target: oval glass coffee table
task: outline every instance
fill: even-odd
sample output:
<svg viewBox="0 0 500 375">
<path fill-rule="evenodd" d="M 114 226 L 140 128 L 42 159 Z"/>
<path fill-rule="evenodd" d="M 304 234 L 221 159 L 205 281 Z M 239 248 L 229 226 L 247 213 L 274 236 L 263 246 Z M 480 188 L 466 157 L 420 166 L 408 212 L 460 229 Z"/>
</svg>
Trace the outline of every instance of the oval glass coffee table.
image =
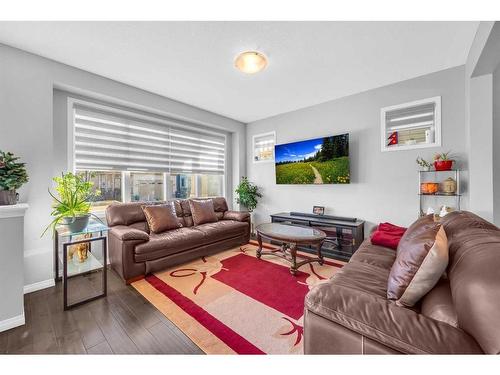
<svg viewBox="0 0 500 375">
<path fill-rule="evenodd" d="M 263 255 L 271 255 L 280 257 L 290 262 L 290 273 L 295 275 L 298 268 L 307 263 L 318 262 L 321 266 L 323 263 L 323 257 L 321 252 L 321 248 L 326 236 L 323 231 L 309 227 L 305 227 L 295 226 L 277 223 L 267 223 L 256 226 L 257 238 L 259 246 L 256 256 L 259 258 Z M 317 258 L 313 258 L 297 256 L 297 249 L 299 245 L 310 245 L 316 247 L 317 251 Z M 281 243 L 280 251 L 264 251 L 262 245 L 262 237 Z M 297 262 L 297 257 L 303 259 Z"/>
</svg>

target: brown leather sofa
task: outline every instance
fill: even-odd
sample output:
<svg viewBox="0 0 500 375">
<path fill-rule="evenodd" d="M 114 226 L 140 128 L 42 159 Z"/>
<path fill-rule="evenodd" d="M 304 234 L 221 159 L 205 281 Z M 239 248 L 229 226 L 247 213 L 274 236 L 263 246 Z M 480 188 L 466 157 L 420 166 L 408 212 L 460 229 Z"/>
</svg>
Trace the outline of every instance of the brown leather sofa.
<svg viewBox="0 0 500 375">
<path fill-rule="evenodd" d="M 500 229 L 468 211 L 449 213 L 442 221 L 448 240 L 450 257 L 446 275 L 414 308 L 401 307 L 386 298 L 388 276 L 396 255 L 395 250 L 383 247 L 372 245 L 369 239 L 364 242 L 346 265 L 328 282 L 312 289 L 306 297 L 304 323 L 305 354 L 389 354 L 401 353 L 424 354 L 472 354 L 481 353 L 500 354 Z"/>
<path fill-rule="evenodd" d="M 194 225 L 188 200 L 174 200 L 176 214 L 183 227 L 156 234 L 150 232 L 141 206 L 148 204 L 160 204 L 165 202 L 146 203 L 142 202 L 111 204 L 106 210 L 107 223 L 110 228 L 108 249 L 112 268 L 128 283 L 141 278 L 145 275 L 199 257 L 226 250 L 232 247 L 248 243 L 250 236 L 250 216 L 248 212 L 229 211 L 225 197 L 212 198 L 218 222 L 199 225 Z"/>
</svg>

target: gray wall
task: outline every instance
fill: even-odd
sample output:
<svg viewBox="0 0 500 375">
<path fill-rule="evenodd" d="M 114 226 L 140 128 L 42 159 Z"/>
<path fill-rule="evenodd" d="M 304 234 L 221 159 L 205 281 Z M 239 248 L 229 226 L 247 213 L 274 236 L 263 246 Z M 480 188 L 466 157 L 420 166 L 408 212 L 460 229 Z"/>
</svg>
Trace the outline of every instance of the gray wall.
<svg viewBox="0 0 500 375">
<path fill-rule="evenodd" d="M 497 226 L 500 226 L 500 64 L 496 69 L 493 75 L 493 191 L 494 217 L 494 221 Z"/>
<path fill-rule="evenodd" d="M 489 21 L 480 23 L 469 53 L 465 66 L 466 145 L 467 145 L 470 182 L 469 196 L 470 200 L 470 209 L 488 220 L 493 221 L 498 225 L 500 224 L 500 214 L 498 184 L 499 177 L 498 132 L 498 120 L 495 125 L 495 117 L 498 118 L 498 77 L 495 71 L 500 62 L 500 23 Z"/>
<path fill-rule="evenodd" d="M 40 239 L 43 229 L 50 221 L 50 199 L 46 189 L 51 185 L 51 178 L 54 174 L 54 166 L 61 162 L 58 155 L 54 157 L 53 97 L 54 87 L 78 94 L 121 105 L 134 107 L 162 115 L 173 116 L 231 132 L 233 151 L 231 163 L 233 185 L 237 183 L 241 175 L 245 175 L 245 129 L 242 123 L 114 81 L 10 47 L 0 44 L 0 149 L 12 151 L 22 157 L 26 163 L 31 181 L 20 190 L 21 201 L 31 204 L 25 219 L 25 286 L 52 278 L 52 242 L 50 235 Z"/>
<path fill-rule="evenodd" d="M 1 259 L 0 264 L 0 294 L 2 301 L 0 305 L 0 327 L 8 319 L 18 318 L 24 314 L 23 293 L 22 253 L 23 223 L 23 215 L 19 215 L 21 216 L 0 218 L 0 255 Z"/>
<path fill-rule="evenodd" d="M 435 152 L 451 150 L 459 158 L 461 168 L 466 168 L 464 104 L 464 66 L 446 70 L 288 113 L 247 124 L 247 151 L 251 153 L 252 135 L 275 130 L 278 144 L 346 132 L 350 132 L 351 185 L 275 185 L 274 163 L 254 164 L 251 157 L 247 158 L 248 177 L 262 188 L 264 196 L 255 214 L 256 223 L 269 221 L 269 214 L 284 211 L 312 212 L 312 205 L 326 206 L 326 214 L 356 217 L 367 220 L 371 224 L 387 221 L 402 225 L 409 225 L 418 215 L 418 170 L 415 160 L 418 155 L 430 160 Z M 380 152 L 380 108 L 387 106 L 430 97 L 442 96 L 442 147 L 394 152 Z M 467 207 L 467 194 L 463 203 Z"/>
</svg>

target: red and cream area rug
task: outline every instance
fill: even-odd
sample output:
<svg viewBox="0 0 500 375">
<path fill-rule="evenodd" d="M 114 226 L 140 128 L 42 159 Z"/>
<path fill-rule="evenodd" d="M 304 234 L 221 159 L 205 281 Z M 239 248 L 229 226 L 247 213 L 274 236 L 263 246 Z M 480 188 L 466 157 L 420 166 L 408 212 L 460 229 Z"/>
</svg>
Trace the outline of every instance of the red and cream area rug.
<svg viewBox="0 0 500 375">
<path fill-rule="evenodd" d="M 289 273 L 289 264 L 281 258 L 265 255 L 260 259 L 256 258 L 257 244 L 250 243 L 246 245 L 211 256 L 201 258 L 179 266 L 149 276 L 131 285 L 208 354 L 303 354 L 303 320 L 304 298 L 308 291 L 316 285 L 326 281 L 344 265 L 341 261 L 325 260 L 323 267 L 316 263 L 307 264 L 301 267 L 295 277 Z"/>
</svg>

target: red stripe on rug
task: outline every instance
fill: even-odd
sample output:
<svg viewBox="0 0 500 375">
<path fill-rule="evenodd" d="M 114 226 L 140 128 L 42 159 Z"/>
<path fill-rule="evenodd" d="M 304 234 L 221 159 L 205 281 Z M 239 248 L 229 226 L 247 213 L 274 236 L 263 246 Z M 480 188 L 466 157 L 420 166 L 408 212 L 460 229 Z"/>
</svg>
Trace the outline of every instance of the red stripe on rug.
<svg viewBox="0 0 500 375">
<path fill-rule="evenodd" d="M 145 278 L 147 282 L 173 302 L 207 329 L 213 334 L 221 340 L 238 354 L 265 354 L 265 353 L 210 314 L 191 300 L 154 275 L 150 275 Z"/>
</svg>

